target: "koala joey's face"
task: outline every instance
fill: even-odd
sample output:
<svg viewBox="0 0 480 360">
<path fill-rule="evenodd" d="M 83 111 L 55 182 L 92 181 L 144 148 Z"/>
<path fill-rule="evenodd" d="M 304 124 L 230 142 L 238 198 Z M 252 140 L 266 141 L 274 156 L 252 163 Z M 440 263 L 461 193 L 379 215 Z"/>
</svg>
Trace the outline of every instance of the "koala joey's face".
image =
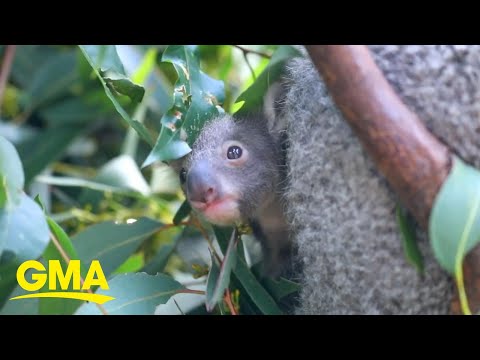
<svg viewBox="0 0 480 360">
<path fill-rule="evenodd" d="M 179 174 L 181 185 L 193 209 L 208 221 L 214 224 L 228 226 L 255 217 L 255 214 L 268 197 L 272 195 L 278 178 L 278 151 L 275 142 L 268 132 L 265 122 L 262 118 L 235 121 L 229 116 L 224 116 L 210 122 L 205 126 L 184 162 Z"/>
</svg>

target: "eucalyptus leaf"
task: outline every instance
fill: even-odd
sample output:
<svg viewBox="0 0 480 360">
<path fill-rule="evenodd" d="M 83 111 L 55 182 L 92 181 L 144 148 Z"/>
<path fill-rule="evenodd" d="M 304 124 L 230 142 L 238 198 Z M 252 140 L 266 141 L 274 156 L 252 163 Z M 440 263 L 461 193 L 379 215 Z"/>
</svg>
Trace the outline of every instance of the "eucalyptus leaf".
<svg viewBox="0 0 480 360">
<path fill-rule="evenodd" d="M 283 313 L 272 297 L 261 284 L 250 270 L 245 262 L 241 259 L 237 259 L 236 265 L 233 271 L 234 274 L 256 306 L 257 306 L 264 315 L 281 315 Z"/>
<path fill-rule="evenodd" d="M 134 159 L 129 155 L 120 155 L 110 160 L 100 168 L 97 174 L 92 180 L 97 184 L 101 184 L 109 186 L 116 189 L 121 189 L 134 191 L 145 196 L 150 195 L 150 188 Z M 83 205 L 88 203 L 96 207 L 103 197 L 103 194 L 98 192 L 99 191 L 86 187 L 88 188 L 84 189 L 79 197 L 79 200 Z"/>
<path fill-rule="evenodd" d="M 184 200 L 184 201 L 179 208 L 176 213 L 173 219 L 173 223 L 176 225 L 180 224 L 186 217 L 188 217 L 191 211 L 191 207 L 189 202 L 187 201 L 189 200 Z"/>
<path fill-rule="evenodd" d="M 164 271 L 170 257 L 173 254 L 180 239 L 184 238 L 188 232 L 186 226 L 179 234 L 175 235 L 172 242 L 167 244 L 163 244 L 155 255 L 144 267 L 141 271 L 153 275 Z"/>
<path fill-rule="evenodd" d="M 299 50 L 290 45 L 280 45 L 273 55 L 268 65 L 252 85 L 237 98 L 236 102 L 244 102 L 243 106 L 235 113 L 238 115 L 243 115 L 250 112 L 259 110 L 263 104 L 264 96 L 267 92 L 268 88 L 279 79 L 284 73 L 287 62 L 293 58 L 302 56 Z"/>
<path fill-rule="evenodd" d="M 74 51 L 67 51 L 69 52 L 59 53 L 45 61 L 37 71 L 35 71 L 33 76 L 26 91 L 27 100 L 25 106 L 31 110 L 49 102 L 52 102 L 69 93 L 71 87 L 79 77 L 76 71 L 76 56 Z"/>
<path fill-rule="evenodd" d="M 0 136 L 0 192 L 2 198 L 0 202 L 0 209 L 10 204 L 12 206 L 19 203 L 24 185 L 24 174 L 22 164 L 18 153 L 13 145 L 8 141 L 4 137 Z M 1 255 L 2 241 L 0 237 L 0 253 Z"/>
<path fill-rule="evenodd" d="M 230 274 L 236 263 L 237 259 L 236 249 L 238 241 L 238 236 L 237 231 L 233 231 L 230 239 L 229 244 L 221 264 L 218 264 L 216 258 L 212 255 L 212 266 L 207 280 L 206 299 L 206 306 L 208 312 L 212 311 L 215 306 L 221 299 L 230 282 Z"/>
<path fill-rule="evenodd" d="M 109 315 L 153 315 L 156 307 L 160 304 L 164 304 L 174 295 L 185 288 L 178 282 L 165 274 L 150 275 L 143 273 L 117 275 L 109 281 L 109 290 L 98 289 L 95 293 L 102 294 L 116 298 L 102 305 Z M 91 303 L 87 304 L 85 303 L 76 312 L 77 315 L 99 315 L 101 313 L 97 306 Z"/>
<path fill-rule="evenodd" d="M 3 243 L 3 251 L 0 255 L 0 308 L 17 284 L 16 281 L 16 271 L 19 265 L 25 261 L 36 259 L 42 254 L 48 243 L 49 239 L 49 235 L 48 226 L 43 212 L 37 203 L 30 198 L 24 193 L 22 193 L 19 204 L 12 208 L 6 208 L 0 209 L 0 243 Z"/>
<path fill-rule="evenodd" d="M 154 142 L 149 132 L 144 125 L 137 121 L 130 118 L 128 114 L 115 97 L 100 73 L 100 69 L 104 66 L 108 68 L 119 66 L 115 59 L 105 65 L 103 58 L 107 55 L 102 55 L 100 50 L 92 50 L 90 45 L 79 45 L 80 48 L 85 57 L 93 69 L 98 78 L 104 87 L 105 93 L 113 104 L 116 110 L 121 116 L 125 123 L 133 128 L 144 141 L 153 146 Z M 123 65 L 121 71 L 116 71 L 124 74 Z M 109 49 L 105 50 L 102 50 L 108 53 Z"/>
<path fill-rule="evenodd" d="M 201 71 L 196 46 L 187 46 L 171 45 L 163 52 L 162 61 L 172 63 L 178 76 L 174 89 L 172 108 L 161 118 L 162 129 L 153 149 L 142 166 L 147 166 L 157 161 L 175 160 L 191 152 L 190 148 L 206 122 L 220 114 L 219 107 L 224 102 L 224 86 L 222 81 L 212 79 Z M 180 136 L 183 130 L 186 136 Z"/>
<path fill-rule="evenodd" d="M 137 102 L 141 102 L 145 94 L 145 90 L 142 86 L 135 84 L 129 79 L 124 75 L 119 74 L 115 72 L 109 71 L 104 72 L 99 72 L 104 79 L 107 85 L 112 92 L 128 96 L 132 101 Z"/>
<path fill-rule="evenodd" d="M 21 143 L 18 147 L 18 151 L 22 160 L 25 170 L 25 181 L 28 185 L 35 176 L 45 169 L 48 165 L 62 157 L 68 146 L 72 143 L 74 139 L 85 131 L 85 127 L 71 124 L 46 129 L 31 139 Z"/>
<path fill-rule="evenodd" d="M 110 221 L 96 224 L 89 227 L 80 233 L 73 237 L 72 241 L 77 250 L 79 256 L 84 262 L 89 263 L 93 260 L 99 260 L 104 273 L 107 277 L 131 256 L 143 241 L 163 227 L 163 224 L 148 218 L 141 218 L 132 223 L 117 223 Z"/>
<path fill-rule="evenodd" d="M 461 264 L 465 255 L 477 245 L 480 240 L 480 171 L 466 164 L 461 159 L 454 157 L 451 171 L 436 197 L 431 213 L 429 223 L 429 235 L 435 256 L 443 268 L 451 274 L 455 274 L 457 261 Z"/>
<path fill-rule="evenodd" d="M 111 70 L 124 75 L 126 74 L 121 60 L 117 52 L 116 45 L 80 45 L 80 47 L 84 53 L 88 54 L 88 58 L 91 65 L 97 69 L 104 71 Z"/>
<path fill-rule="evenodd" d="M 39 298 L 32 298 L 30 299 L 23 299 L 20 301 L 7 301 L 2 308 L 0 304 L 0 315 L 39 315 Z M 23 289 L 18 284 L 14 289 L 10 295 L 10 297 L 14 297 L 28 294 L 33 293 Z"/>
<path fill-rule="evenodd" d="M 13 61 L 12 68 L 11 77 L 13 81 L 21 86 L 21 87 L 26 88 L 30 87 L 32 82 L 40 68 L 42 68 L 46 62 L 58 55 L 58 50 L 51 46 L 45 45 L 17 45 L 14 62 Z"/>
<path fill-rule="evenodd" d="M 415 232 L 415 228 L 411 218 L 408 215 L 405 209 L 398 205 L 397 206 L 396 212 L 397 222 L 399 226 L 405 255 L 407 259 L 416 269 L 420 274 L 424 274 L 424 267 L 423 258 L 418 246 Z"/>
<path fill-rule="evenodd" d="M 144 258 L 143 253 L 139 253 L 131 255 L 123 264 L 122 264 L 112 273 L 115 274 L 119 274 L 137 272 L 141 270 L 144 265 Z"/>
</svg>

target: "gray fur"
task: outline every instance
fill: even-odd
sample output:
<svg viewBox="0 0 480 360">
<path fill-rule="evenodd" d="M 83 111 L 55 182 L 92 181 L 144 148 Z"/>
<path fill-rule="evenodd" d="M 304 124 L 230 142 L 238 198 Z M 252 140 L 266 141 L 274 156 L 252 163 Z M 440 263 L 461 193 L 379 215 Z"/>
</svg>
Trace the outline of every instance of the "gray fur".
<svg viewBox="0 0 480 360">
<path fill-rule="evenodd" d="M 395 218 L 395 197 L 335 106 L 317 72 L 308 59 L 296 59 L 290 64 L 289 75 L 290 89 L 286 97 L 285 108 L 290 144 L 287 161 L 290 185 L 286 193 L 287 217 L 295 234 L 295 241 L 298 246 L 299 260 L 303 265 L 303 283 L 298 314 L 447 314 L 454 289 L 452 280 L 436 263 L 425 233 L 419 231 L 419 245 L 425 261 L 425 275 L 421 277 L 405 259 Z M 465 160 L 480 168 L 480 46 L 369 46 L 377 63 L 405 103 L 418 114 L 432 132 Z"/>
</svg>

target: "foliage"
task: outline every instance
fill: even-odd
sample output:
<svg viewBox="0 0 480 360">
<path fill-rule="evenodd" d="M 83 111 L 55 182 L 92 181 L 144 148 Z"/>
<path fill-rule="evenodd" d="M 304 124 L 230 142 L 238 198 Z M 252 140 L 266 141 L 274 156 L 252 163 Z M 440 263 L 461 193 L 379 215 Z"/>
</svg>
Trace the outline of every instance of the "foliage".
<svg viewBox="0 0 480 360">
<path fill-rule="evenodd" d="M 259 275 L 258 266 L 247 261 L 250 249 L 233 229 L 217 229 L 201 222 L 192 215 L 180 189 L 175 173 L 163 162 L 176 159 L 188 153 L 200 130 L 211 118 L 225 111 L 232 113 L 241 108 L 248 110 L 261 105 L 267 85 L 281 75 L 287 59 L 299 54 L 289 46 L 120 46 L 81 45 L 77 46 L 17 46 L 6 92 L 0 97 L 0 314 L 110 314 L 197 313 L 226 314 L 281 314 L 289 309 L 281 301 L 299 289 L 297 285 L 284 279 L 273 281 Z M 17 285 L 16 270 L 23 261 L 37 259 L 48 268 L 48 260 L 58 260 L 62 271 L 66 272 L 73 260 L 80 260 L 82 284 L 93 260 L 99 259 L 110 288 L 106 291 L 98 283 L 90 289 L 92 293 L 116 298 L 103 304 L 88 303 L 82 300 L 58 298 L 26 298 L 10 302 L 9 298 L 31 294 Z M 182 244 L 191 244 L 197 252 L 193 258 L 182 249 Z M 85 293 L 71 284 L 59 292 Z M 32 293 L 39 295 L 48 291 L 47 284 Z M 259 53 L 248 53 L 247 48 L 254 49 Z"/>
</svg>

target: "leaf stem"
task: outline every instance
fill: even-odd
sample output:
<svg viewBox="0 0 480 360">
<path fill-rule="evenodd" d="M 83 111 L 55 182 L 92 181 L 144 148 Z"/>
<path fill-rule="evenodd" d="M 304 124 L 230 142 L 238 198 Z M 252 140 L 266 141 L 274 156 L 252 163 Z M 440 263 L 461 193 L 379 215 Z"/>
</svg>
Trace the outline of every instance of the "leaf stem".
<svg viewBox="0 0 480 360">
<path fill-rule="evenodd" d="M 206 294 L 205 291 L 200 290 L 186 289 L 179 289 L 181 290 L 177 290 L 176 293 L 177 294 L 183 293 L 184 294 L 191 294 L 204 295 Z"/>
<path fill-rule="evenodd" d="M 251 53 L 266 58 L 270 59 L 272 56 L 269 54 L 262 52 L 250 49 L 248 49 L 240 45 L 233 45 L 234 47 L 239 49 L 240 50 L 245 54 Z"/>
<path fill-rule="evenodd" d="M 59 242 L 56 238 L 54 234 L 50 232 L 50 237 L 52 242 L 59 252 L 66 263 L 69 264 L 70 260 L 69 256 L 67 254 Z M 96 303 L 96 305 L 103 314 L 104 315 L 109 315 L 103 306 L 103 305 Z M 80 281 L 83 287 L 84 281 L 84 280 L 82 276 L 80 276 Z M 91 289 L 87 289 L 87 293 L 93 294 L 93 293 Z"/>
<path fill-rule="evenodd" d="M 238 315 L 238 313 L 235 308 L 232 301 L 230 289 L 227 288 L 225 294 L 224 299 L 232 315 Z"/>
<path fill-rule="evenodd" d="M 1 105 L 3 102 L 3 97 L 4 93 L 8 80 L 11 70 L 16 48 L 16 45 L 7 45 L 5 52 L 3 61 L 0 70 L 0 112 L 1 110 Z"/>
</svg>

